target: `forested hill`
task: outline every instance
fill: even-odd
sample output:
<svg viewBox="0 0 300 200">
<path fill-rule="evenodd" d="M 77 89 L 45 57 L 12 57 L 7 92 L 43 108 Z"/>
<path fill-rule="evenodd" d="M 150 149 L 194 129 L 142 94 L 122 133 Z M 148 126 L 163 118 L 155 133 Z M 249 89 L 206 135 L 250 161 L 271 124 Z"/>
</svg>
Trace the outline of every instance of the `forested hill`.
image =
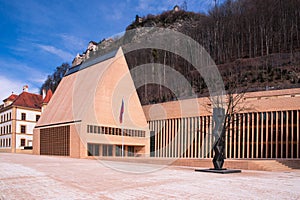
<svg viewBox="0 0 300 200">
<path fill-rule="evenodd" d="M 224 80 L 226 89 L 233 89 L 237 91 L 241 91 L 245 89 L 249 91 L 254 91 L 270 89 L 282 89 L 287 88 L 300 87 L 300 0 L 227 0 L 222 4 L 213 8 L 206 14 L 188 12 L 181 10 L 176 12 L 173 10 L 165 12 L 159 15 L 149 15 L 145 17 L 137 18 L 134 22 L 127 27 L 127 30 L 143 27 L 160 27 L 173 29 L 183 33 L 191 37 L 202 45 L 209 53 L 216 63 Z M 209 94 L 205 83 L 203 79 L 194 69 L 190 64 L 178 56 L 158 50 L 153 49 L 151 50 L 142 50 L 125 55 L 130 68 L 135 66 L 153 61 L 159 63 L 163 63 L 174 68 L 185 76 L 190 82 L 198 96 L 205 96 Z M 174 94 L 167 89 L 154 85 L 149 85 L 138 89 L 139 96 L 143 104 L 156 103 L 175 99 Z"/>
<path fill-rule="evenodd" d="M 178 12 L 168 11 L 156 16 L 150 14 L 147 16 L 135 21 L 127 27 L 127 30 L 142 27 L 161 27 L 174 29 L 190 36 L 204 46 L 217 63 L 225 63 L 233 61 L 239 58 L 250 58 L 267 55 L 274 53 L 292 53 L 300 50 L 300 37 L 299 33 L 300 27 L 300 0 L 294 0 L 228 0 L 209 11 L 207 15 L 179 10 Z"/>
<path fill-rule="evenodd" d="M 270 89 L 279 89 L 300 87 L 300 0 L 226 0 L 223 4 L 218 5 L 211 9 L 207 14 L 190 12 L 183 10 L 172 10 L 164 12 L 158 15 L 136 16 L 136 20 L 131 23 L 126 29 L 127 31 L 134 29 L 138 31 L 141 27 L 159 27 L 172 29 L 183 33 L 191 37 L 202 45 L 208 52 L 216 63 L 223 78 L 226 89 L 230 90 L 241 91 L 245 89 L 249 91 L 254 91 Z M 190 63 L 175 54 L 156 49 L 142 49 L 125 54 L 130 69 L 145 63 L 160 63 L 172 67 L 185 76 L 198 96 L 205 96 L 209 95 L 205 81 Z M 173 100 L 177 98 L 171 91 L 161 86 L 155 85 L 146 85 L 137 89 L 142 104 L 156 103 Z M 88 58 L 86 52 L 82 54 L 80 62 L 83 62 L 111 49 L 119 46 L 118 41 L 123 38 L 115 40 L 112 39 L 100 41 L 97 45 L 96 51 L 91 51 Z M 190 92 L 183 89 L 179 91 L 181 97 L 186 97 Z M 156 74 L 163 83 L 166 77 L 161 71 Z M 139 40 L 139 36 L 135 36 L 135 40 Z M 143 76 L 153 76 L 153 74 L 147 74 Z"/>
</svg>

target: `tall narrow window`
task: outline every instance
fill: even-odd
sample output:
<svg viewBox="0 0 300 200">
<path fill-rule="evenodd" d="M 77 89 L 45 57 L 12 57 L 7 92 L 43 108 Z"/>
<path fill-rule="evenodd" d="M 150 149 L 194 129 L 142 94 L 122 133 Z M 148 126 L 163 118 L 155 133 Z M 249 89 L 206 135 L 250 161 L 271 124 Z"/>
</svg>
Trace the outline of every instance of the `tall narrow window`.
<svg viewBox="0 0 300 200">
<path fill-rule="evenodd" d="M 26 133 L 26 126 L 25 125 L 21 125 L 21 133 Z"/>
<path fill-rule="evenodd" d="M 21 147 L 25 146 L 26 140 L 25 139 L 21 139 L 20 142 L 20 146 L 23 146 Z"/>
<path fill-rule="evenodd" d="M 26 113 L 21 113 L 21 120 L 25 121 L 26 119 Z"/>
</svg>

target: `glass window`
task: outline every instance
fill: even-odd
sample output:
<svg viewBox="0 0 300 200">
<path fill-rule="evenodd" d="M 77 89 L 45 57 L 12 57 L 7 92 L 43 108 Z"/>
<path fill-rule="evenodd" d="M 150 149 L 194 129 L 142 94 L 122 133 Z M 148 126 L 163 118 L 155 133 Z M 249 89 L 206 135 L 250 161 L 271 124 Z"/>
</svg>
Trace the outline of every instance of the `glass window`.
<svg viewBox="0 0 300 200">
<path fill-rule="evenodd" d="M 93 146 L 92 145 L 88 143 L 88 153 L 87 151 L 88 155 L 88 156 L 92 156 Z"/>
<path fill-rule="evenodd" d="M 21 139 L 20 141 L 21 145 L 19 146 L 25 146 L 26 140 L 25 139 Z"/>
<path fill-rule="evenodd" d="M 21 133 L 26 133 L 26 126 L 25 125 L 21 125 Z"/>
<path fill-rule="evenodd" d="M 40 118 L 40 115 L 36 115 L 36 121 L 37 123 Z"/>
<path fill-rule="evenodd" d="M 129 146 L 127 147 L 128 149 L 127 155 L 130 157 L 133 157 L 134 155 L 134 146 Z"/>
<path fill-rule="evenodd" d="M 120 145 L 116 145 L 116 156 L 122 156 L 122 146 Z"/>
<path fill-rule="evenodd" d="M 102 148 L 102 155 L 105 156 L 113 156 L 113 145 L 103 145 Z"/>
<path fill-rule="evenodd" d="M 26 113 L 21 113 L 21 120 L 24 120 L 25 122 L 26 118 Z"/>
<path fill-rule="evenodd" d="M 108 156 L 113 156 L 113 146 L 112 145 L 108 145 Z"/>
<path fill-rule="evenodd" d="M 102 148 L 102 154 L 103 156 L 107 156 L 107 145 L 103 145 Z"/>
</svg>

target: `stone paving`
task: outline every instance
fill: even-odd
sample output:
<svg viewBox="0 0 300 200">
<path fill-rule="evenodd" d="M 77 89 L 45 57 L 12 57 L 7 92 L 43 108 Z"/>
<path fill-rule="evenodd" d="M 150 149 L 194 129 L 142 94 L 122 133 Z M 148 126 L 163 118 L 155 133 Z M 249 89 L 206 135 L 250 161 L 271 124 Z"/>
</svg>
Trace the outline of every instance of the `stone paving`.
<svg viewBox="0 0 300 200">
<path fill-rule="evenodd" d="M 2 153 L 0 155 L 0 200 L 13 199 L 300 199 L 300 170 L 285 172 L 244 171 L 239 174 L 213 174 L 209 173 L 195 172 L 193 168 L 189 168 L 129 163 L 121 162 L 103 161 L 88 159 L 77 159 L 62 157 L 43 156 Z"/>
</svg>

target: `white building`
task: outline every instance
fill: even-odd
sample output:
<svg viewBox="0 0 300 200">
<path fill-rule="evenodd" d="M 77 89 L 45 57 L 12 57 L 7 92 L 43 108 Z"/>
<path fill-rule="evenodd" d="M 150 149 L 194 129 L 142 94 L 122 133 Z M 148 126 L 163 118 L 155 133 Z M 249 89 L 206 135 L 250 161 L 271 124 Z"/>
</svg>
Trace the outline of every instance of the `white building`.
<svg viewBox="0 0 300 200">
<path fill-rule="evenodd" d="M 23 91 L 20 95 L 12 94 L 7 98 L 3 100 L 4 104 L 0 105 L 0 152 L 25 152 L 24 149 L 28 152 L 32 149 L 33 131 L 36 123 L 40 118 L 42 106 L 48 103 L 52 95 L 52 91 L 48 92 L 46 97 L 44 99 L 41 95 L 30 93 L 28 91 L 28 86 L 24 86 Z"/>
</svg>

